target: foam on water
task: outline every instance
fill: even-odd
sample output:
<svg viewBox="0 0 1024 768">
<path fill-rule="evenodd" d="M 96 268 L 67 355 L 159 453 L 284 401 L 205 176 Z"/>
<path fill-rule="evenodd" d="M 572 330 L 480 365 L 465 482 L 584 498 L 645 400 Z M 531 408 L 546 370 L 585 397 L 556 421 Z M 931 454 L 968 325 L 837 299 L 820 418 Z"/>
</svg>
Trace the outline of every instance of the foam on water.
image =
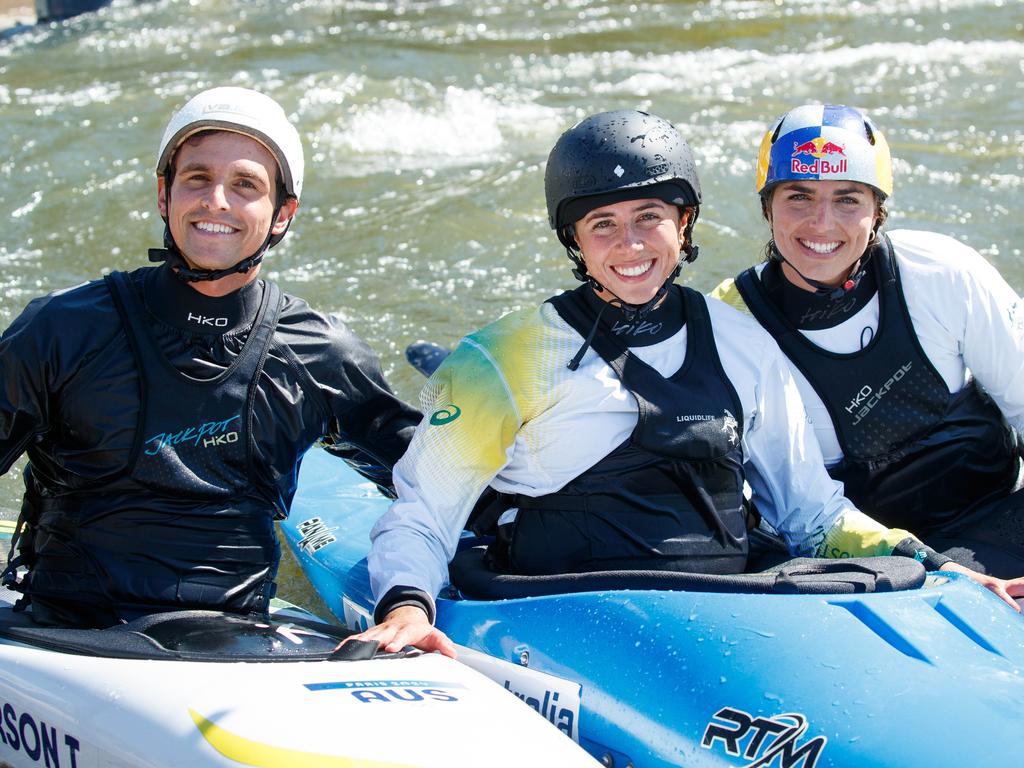
<svg viewBox="0 0 1024 768">
<path fill-rule="evenodd" d="M 546 137 L 555 133 L 564 123 L 556 110 L 529 103 L 510 103 L 480 91 L 448 86 L 431 106 L 421 106 L 425 100 L 414 103 L 393 98 L 382 99 L 358 107 L 338 124 L 323 124 L 315 136 L 316 146 L 327 150 L 326 160 L 342 155 L 348 158 L 340 164 L 334 159 L 333 169 L 341 175 L 359 175 L 397 169 L 430 169 L 466 165 L 502 156 L 508 137 L 539 132 Z M 423 84 L 414 84 L 412 89 L 423 88 Z"/>
<path fill-rule="evenodd" d="M 745 20 L 782 17 L 790 18 L 804 16 L 815 18 L 826 17 L 854 18 L 862 20 L 878 16 L 885 17 L 909 17 L 914 14 L 933 13 L 945 14 L 960 10 L 968 10 L 995 5 L 999 7 L 1009 4 L 999 1 L 994 3 L 990 0 L 902 0 L 898 3 L 874 2 L 867 0 L 856 0 L 846 3 L 823 3 L 818 0 L 786 0 L 785 4 L 760 2 L 756 0 L 713 0 L 694 11 L 694 15 L 710 20 L 727 19 L 741 19 Z"/>
<path fill-rule="evenodd" d="M 1006 70 L 1024 57 L 1024 42 L 1013 40 L 981 40 L 963 41 L 936 39 L 923 44 L 880 42 L 856 46 L 832 46 L 827 49 L 781 52 L 720 48 L 642 55 L 627 51 L 581 53 L 551 57 L 544 62 L 513 56 L 513 71 L 527 83 L 534 86 L 575 81 L 578 87 L 600 95 L 629 93 L 641 96 L 666 93 L 679 86 L 681 74 L 685 74 L 686 90 L 701 89 L 707 96 L 757 89 L 750 97 L 764 96 L 763 87 L 774 83 L 791 93 L 795 88 L 810 90 L 838 82 L 842 77 L 856 74 L 868 94 L 874 77 L 900 78 L 906 76 L 928 78 L 930 84 L 957 76 L 978 76 L 993 68 Z M 953 70 L 937 65 L 956 64 Z"/>
<path fill-rule="evenodd" d="M 32 193 L 31 199 L 24 205 L 11 212 L 11 217 L 17 219 L 31 212 L 37 207 L 43 196 L 42 191 L 37 190 Z"/>
</svg>

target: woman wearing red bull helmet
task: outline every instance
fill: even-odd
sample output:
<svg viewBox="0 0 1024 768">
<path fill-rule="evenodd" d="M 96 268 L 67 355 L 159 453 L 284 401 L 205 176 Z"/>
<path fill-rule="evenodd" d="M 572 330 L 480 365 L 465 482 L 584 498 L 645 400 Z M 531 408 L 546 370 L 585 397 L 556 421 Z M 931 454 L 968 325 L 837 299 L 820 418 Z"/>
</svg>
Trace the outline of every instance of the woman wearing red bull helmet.
<svg viewBox="0 0 1024 768">
<path fill-rule="evenodd" d="M 807 105 L 789 111 L 765 134 L 758 157 L 757 189 L 771 232 L 764 262 L 716 289 L 719 296 L 746 309 L 774 336 L 791 362 L 830 474 L 844 483 L 846 495 L 883 524 L 912 528 L 945 556 L 925 562 L 934 568 L 949 559 L 1005 579 L 1024 572 L 1024 496 L 1019 492 L 1020 456 L 1017 434 L 1024 425 L 1024 306 L 1015 292 L 976 251 L 946 236 L 903 229 L 884 234 L 885 202 L 893 188 L 890 152 L 885 139 L 866 115 L 849 106 Z"/>
<path fill-rule="evenodd" d="M 738 573 L 747 567 L 750 508 L 743 495 L 748 482 L 758 509 L 785 538 L 792 554 L 881 555 L 926 551 L 907 531 L 883 528 L 856 510 L 825 471 L 784 357 L 761 327 L 732 308 L 672 283 L 682 260 L 697 256 L 691 235 L 701 196 L 691 149 L 669 121 L 640 111 L 620 110 L 590 116 L 563 134 L 548 157 L 545 185 L 549 218 L 584 285 L 504 318 L 465 338 L 429 381 L 420 398 L 426 417 L 394 473 L 399 499 L 373 529 L 369 568 L 379 624 L 363 635 L 392 651 L 408 644 L 451 652 L 445 636 L 431 627 L 435 597 L 447 579 L 448 564 L 477 499 L 488 484 L 504 495 L 503 509 L 489 510 L 470 524 L 486 531 L 486 517 L 497 518 L 497 538 L 490 551 L 493 568 L 521 576 L 632 569 Z"/>
</svg>

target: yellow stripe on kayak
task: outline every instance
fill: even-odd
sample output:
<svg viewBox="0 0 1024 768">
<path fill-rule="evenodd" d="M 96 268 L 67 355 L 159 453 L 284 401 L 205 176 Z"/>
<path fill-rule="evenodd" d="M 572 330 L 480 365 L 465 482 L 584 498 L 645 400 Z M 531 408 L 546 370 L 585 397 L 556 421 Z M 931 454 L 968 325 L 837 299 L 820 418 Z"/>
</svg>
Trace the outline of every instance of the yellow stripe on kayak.
<svg viewBox="0 0 1024 768">
<path fill-rule="evenodd" d="M 217 751 L 229 759 L 244 765 L 266 768 L 415 768 L 410 765 L 306 752 L 277 747 L 244 738 L 225 729 L 208 720 L 194 710 L 189 709 L 189 714 L 204 737 Z"/>
<path fill-rule="evenodd" d="M 9 536 L 13 535 L 17 521 L 9 520 L 0 520 L 0 536 Z"/>
</svg>

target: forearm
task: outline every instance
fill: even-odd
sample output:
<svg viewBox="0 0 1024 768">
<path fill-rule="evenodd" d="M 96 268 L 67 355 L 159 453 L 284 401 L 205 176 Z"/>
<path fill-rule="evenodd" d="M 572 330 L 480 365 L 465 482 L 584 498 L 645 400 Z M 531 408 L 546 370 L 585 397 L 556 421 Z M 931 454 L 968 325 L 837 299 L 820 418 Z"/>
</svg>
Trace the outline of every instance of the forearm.
<svg viewBox="0 0 1024 768">
<path fill-rule="evenodd" d="M 401 400 L 385 386 L 375 386 L 368 394 L 364 392 L 358 407 L 349 409 L 339 418 L 340 432 L 337 442 L 357 446 L 367 455 L 373 456 L 378 463 L 390 470 L 405 453 L 417 425 L 422 417 L 420 412 Z"/>
<path fill-rule="evenodd" d="M 374 599 L 393 603 L 394 598 L 422 601 L 424 595 L 432 601 L 447 581 L 447 564 L 454 555 L 461 533 L 479 495 L 510 459 L 512 448 L 521 425 L 515 405 L 509 398 L 509 389 L 499 371 L 472 346 L 461 345 L 426 384 L 420 400 L 425 413 L 431 414 L 418 425 L 408 450 L 395 467 L 394 478 L 398 499 L 371 531 L 372 546 L 368 561 Z M 433 605 L 426 606 L 432 616 Z"/>
<path fill-rule="evenodd" d="M 910 557 L 923 563 L 928 570 L 937 570 L 951 560 L 929 547 L 908 531 L 894 528 L 887 528 L 858 510 L 850 509 L 840 516 L 829 530 L 823 532 L 813 554 L 819 557 L 842 558 L 893 555 Z"/>
<path fill-rule="evenodd" d="M 420 412 L 399 399 L 389 388 L 374 362 L 358 381 L 356 375 L 350 375 L 347 380 L 357 388 L 332 397 L 333 409 L 330 429 L 325 440 L 328 451 L 344 459 L 358 471 L 378 486 L 385 495 L 395 497 L 391 470 L 406 451 L 415 429 L 421 418 Z"/>
<path fill-rule="evenodd" d="M 747 455 L 747 477 L 758 509 L 766 521 L 778 531 L 795 557 L 813 555 L 823 536 L 852 504 L 842 493 L 842 486 L 829 476 L 813 430 L 809 426 L 797 385 L 780 352 L 768 354 L 763 365 L 756 408 L 757 418 L 745 436 Z"/>
<path fill-rule="evenodd" d="M 387 612 L 400 605 L 419 604 L 432 621 L 434 616 L 434 598 L 445 584 L 447 576 L 447 564 L 454 551 L 461 528 L 457 520 L 442 522 L 433 517 L 419 501 L 411 501 L 407 498 L 396 501 L 374 527 L 370 535 L 372 544 L 368 557 L 368 569 L 371 587 L 376 606 L 374 619 L 379 622 Z M 407 493 L 400 482 L 401 493 Z"/>
<path fill-rule="evenodd" d="M 0 341 L 0 424 L 0 474 L 5 474 L 42 429 L 45 422 L 45 397 L 40 395 L 27 370 L 6 343 Z"/>
</svg>

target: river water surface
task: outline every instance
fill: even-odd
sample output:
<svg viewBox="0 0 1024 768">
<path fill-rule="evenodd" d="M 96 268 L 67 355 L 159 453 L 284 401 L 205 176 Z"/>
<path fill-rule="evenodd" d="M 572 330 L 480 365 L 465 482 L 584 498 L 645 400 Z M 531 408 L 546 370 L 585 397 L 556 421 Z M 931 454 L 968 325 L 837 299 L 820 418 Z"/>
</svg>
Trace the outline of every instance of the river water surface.
<svg viewBox="0 0 1024 768">
<path fill-rule="evenodd" d="M 295 119 L 306 146 L 306 184 L 298 218 L 284 243 L 272 252 L 265 269 L 285 288 L 342 317 L 381 354 L 389 378 L 402 397 L 414 400 L 421 380 L 402 360 L 403 347 L 418 338 L 448 343 L 510 309 L 532 304 L 573 283 L 565 256 L 546 224 L 542 170 L 547 153 L 562 130 L 589 113 L 615 108 L 647 109 L 674 121 L 695 148 L 706 201 L 695 231 L 701 259 L 684 269 L 682 281 L 704 291 L 757 260 L 766 233 L 752 185 L 757 146 L 768 123 L 793 105 L 811 101 L 857 104 L 868 111 L 886 135 L 895 156 L 896 190 L 889 226 L 931 229 L 961 238 L 994 262 L 1018 292 L 1024 289 L 1024 16 L 1011 0 L 923 0 L 829 3 L 806 0 L 708 0 L 700 2 L 479 1 L 257 0 L 116 0 L 111 7 L 56 25 L 40 26 L 0 40 L 0 327 L 6 327 L 34 295 L 146 262 L 146 248 L 159 244 L 163 225 L 155 209 L 155 151 L 166 120 L 189 96 L 206 87 L 228 83 L 260 89 L 275 97 Z M 14 517 L 20 500 L 18 471 L 0 477 L 0 517 Z"/>
</svg>

